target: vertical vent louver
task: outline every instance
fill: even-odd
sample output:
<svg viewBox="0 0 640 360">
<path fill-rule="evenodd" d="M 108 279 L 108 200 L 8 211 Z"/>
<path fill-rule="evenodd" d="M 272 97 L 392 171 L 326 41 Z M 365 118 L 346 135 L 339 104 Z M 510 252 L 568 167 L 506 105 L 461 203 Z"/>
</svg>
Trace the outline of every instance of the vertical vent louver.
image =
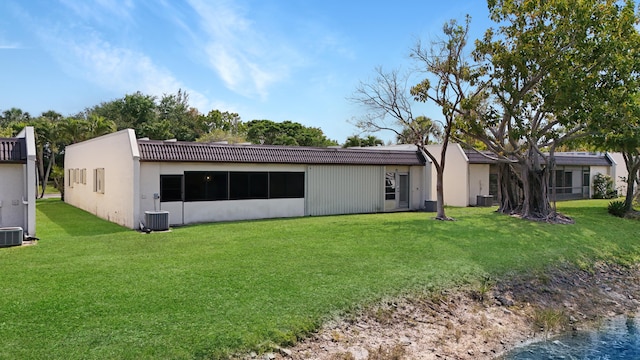
<svg viewBox="0 0 640 360">
<path fill-rule="evenodd" d="M 20 227 L 9 227 L 5 228 L 0 228 L 0 247 L 17 246 L 22 245 L 23 241 L 23 229 Z"/>
<path fill-rule="evenodd" d="M 148 229 L 155 231 L 162 231 L 169 230 L 169 211 L 145 211 L 145 224 Z"/>
</svg>

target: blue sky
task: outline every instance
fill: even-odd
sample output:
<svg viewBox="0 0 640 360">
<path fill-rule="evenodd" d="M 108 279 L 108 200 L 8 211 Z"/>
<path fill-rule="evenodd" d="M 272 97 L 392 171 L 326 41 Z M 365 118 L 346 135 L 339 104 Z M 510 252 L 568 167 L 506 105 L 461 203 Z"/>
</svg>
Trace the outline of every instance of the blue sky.
<svg viewBox="0 0 640 360">
<path fill-rule="evenodd" d="M 183 89 L 190 95 L 190 104 L 204 113 L 214 109 L 239 113 L 243 120 L 264 119 L 279 121 L 290 120 L 321 128 L 328 137 L 340 142 L 359 131 L 347 121 L 363 114 L 363 109 L 347 100 L 359 83 L 372 77 L 375 66 L 410 69 L 409 50 L 416 40 L 429 41 L 440 36 L 443 23 L 452 18 L 462 20 L 467 13 L 472 16 L 472 37 L 479 37 L 489 25 L 486 2 L 477 0 L 422 1 L 246 0 L 3 0 L 0 5 L 0 112 L 15 106 L 36 116 L 51 109 L 68 116 L 105 101 L 109 101 L 137 91 L 158 96 Z M 424 107 L 417 112 L 438 119 L 437 108 Z M 375 134 L 384 139 L 392 139 L 391 134 Z"/>
</svg>

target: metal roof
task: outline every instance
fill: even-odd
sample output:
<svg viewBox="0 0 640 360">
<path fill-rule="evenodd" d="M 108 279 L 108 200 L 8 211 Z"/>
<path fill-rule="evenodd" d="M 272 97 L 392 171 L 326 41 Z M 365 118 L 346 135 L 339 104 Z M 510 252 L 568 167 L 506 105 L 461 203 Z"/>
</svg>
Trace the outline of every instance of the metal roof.
<svg viewBox="0 0 640 360">
<path fill-rule="evenodd" d="M 0 138 L 0 162 L 19 163 L 26 163 L 27 158 L 26 149 L 26 144 L 23 138 Z"/>
<path fill-rule="evenodd" d="M 560 153 L 555 155 L 556 165 L 569 166 L 569 165 L 580 166 L 611 166 L 612 164 L 610 160 L 606 155 L 602 154 L 575 155 L 564 155 Z"/>
<path fill-rule="evenodd" d="M 604 154 L 582 153 L 566 153 L 560 152 L 555 154 L 556 165 L 565 166 L 611 166 L 612 164 L 609 157 Z M 486 157 L 479 153 L 478 151 L 465 149 L 465 154 L 467 155 L 470 164 L 494 164 L 498 162 Z M 480 151 L 490 156 L 496 156 L 488 151 Z"/>
<path fill-rule="evenodd" d="M 425 165 L 425 160 L 418 151 L 369 150 L 365 148 L 354 149 L 298 147 L 286 146 L 254 145 L 244 145 L 146 140 L 138 139 L 138 145 L 141 161 L 192 162 L 256 163 L 307 164 L 377 165 Z"/>
<path fill-rule="evenodd" d="M 468 159 L 470 164 L 494 164 L 498 162 L 485 156 L 481 154 L 482 153 L 486 154 L 489 156 L 496 156 L 491 153 L 492 152 L 484 151 L 483 152 L 482 150 L 480 154 L 478 151 L 465 149 L 465 153 Z"/>
</svg>

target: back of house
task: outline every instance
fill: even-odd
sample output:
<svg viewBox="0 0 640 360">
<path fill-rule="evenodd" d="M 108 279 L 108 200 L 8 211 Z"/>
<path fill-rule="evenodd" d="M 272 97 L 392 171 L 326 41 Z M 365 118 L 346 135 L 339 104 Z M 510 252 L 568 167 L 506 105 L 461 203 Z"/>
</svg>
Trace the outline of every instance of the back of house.
<svg viewBox="0 0 640 360">
<path fill-rule="evenodd" d="M 244 144 L 238 145 L 136 139 L 134 130 L 128 129 L 69 146 L 65 152 L 65 201 L 106 219 L 130 228 L 153 227 L 157 224 L 183 225 L 193 223 L 271 218 L 411 210 L 421 209 L 428 198 L 426 162 L 421 153 L 415 150 L 410 151 L 274 146 Z"/>
</svg>

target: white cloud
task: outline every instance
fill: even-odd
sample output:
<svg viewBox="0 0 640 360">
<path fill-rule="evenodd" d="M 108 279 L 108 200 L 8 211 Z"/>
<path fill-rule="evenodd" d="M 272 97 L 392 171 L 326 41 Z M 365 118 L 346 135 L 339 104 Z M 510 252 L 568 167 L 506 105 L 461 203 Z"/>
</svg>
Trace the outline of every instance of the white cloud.
<svg viewBox="0 0 640 360">
<path fill-rule="evenodd" d="M 89 34 L 80 39 L 60 34 L 50 34 L 42 35 L 51 52 L 67 73 L 75 77 L 79 77 L 94 83 L 104 89 L 116 92 L 131 93 L 138 91 L 147 94 L 158 96 L 165 94 L 175 93 L 179 89 L 186 91 L 190 97 L 190 104 L 203 112 L 210 110 L 211 102 L 203 95 L 189 88 L 174 77 L 170 71 L 155 64 L 152 59 L 142 53 L 126 48 L 116 46 L 101 39 L 97 34 Z"/>
<path fill-rule="evenodd" d="M 189 3 L 200 18 L 200 26 L 206 35 L 206 41 L 205 52 L 208 57 L 209 66 L 216 71 L 227 87 L 233 91 L 247 97 L 257 96 L 264 100 L 268 97 L 270 87 L 276 83 L 285 80 L 290 74 L 293 68 L 301 62 L 301 56 L 287 44 L 284 39 L 273 33 L 267 33 L 260 30 L 260 25 L 253 22 L 243 14 L 242 10 L 225 1 L 212 2 L 201 0 L 190 0 Z"/>
<path fill-rule="evenodd" d="M 135 6 L 133 0 L 98 0 L 94 1 L 78 0 L 60 0 L 61 3 L 72 11 L 78 16 L 86 20 L 96 21 L 100 23 L 106 23 L 113 22 L 114 17 L 127 20 L 131 20 L 130 15 Z"/>
<path fill-rule="evenodd" d="M 17 43 L 0 43 L 0 49 L 21 49 L 22 47 Z"/>
</svg>

